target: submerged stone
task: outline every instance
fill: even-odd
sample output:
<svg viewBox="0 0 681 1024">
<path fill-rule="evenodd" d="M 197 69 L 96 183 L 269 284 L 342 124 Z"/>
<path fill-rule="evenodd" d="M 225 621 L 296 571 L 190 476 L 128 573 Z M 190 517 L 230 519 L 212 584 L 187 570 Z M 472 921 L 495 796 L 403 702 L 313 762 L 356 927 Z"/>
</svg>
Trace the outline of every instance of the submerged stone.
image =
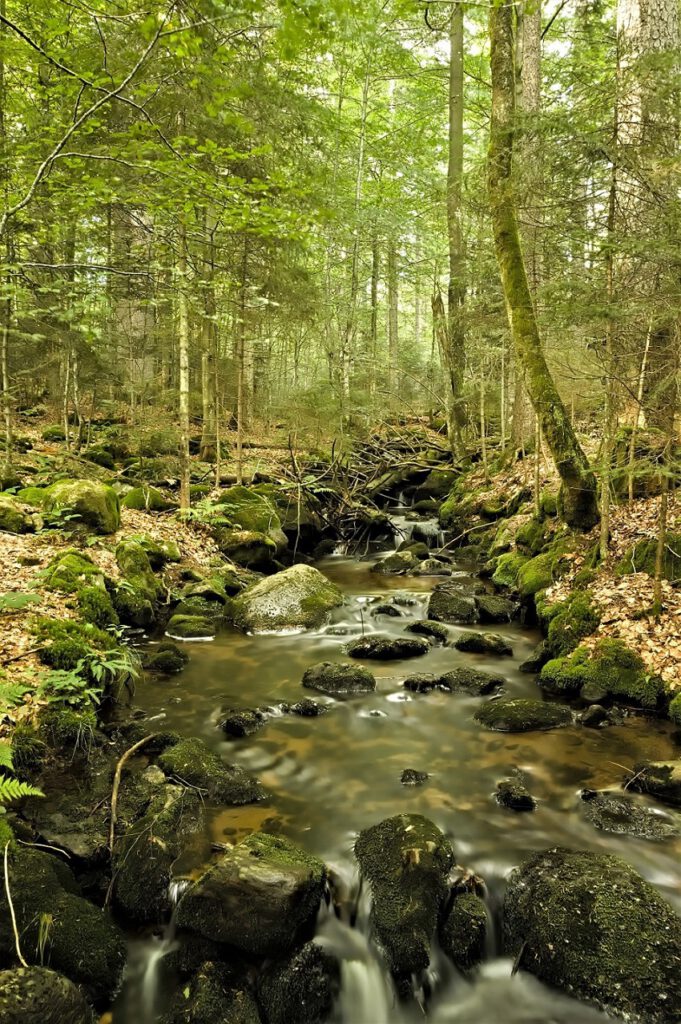
<svg viewBox="0 0 681 1024">
<path fill-rule="evenodd" d="M 572 723 L 572 712 L 568 706 L 529 699 L 506 700 L 490 701 L 476 712 L 475 717 L 478 722 L 490 730 L 504 732 L 520 732 L 552 729 L 566 726 Z"/>
<path fill-rule="evenodd" d="M 506 638 L 498 634 L 492 633 L 482 633 L 474 631 L 466 631 L 455 638 L 453 646 L 458 650 L 469 653 L 490 654 L 500 656 L 509 656 L 513 654 L 513 648 Z"/>
<path fill-rule="evenodd" d="M 430 649 L 430 645 L 426 639 L 415 637 L 392 637 L 370 634 L 352 641 L 347 647 L 347 654 L 351 657 L 360 659 L 381 660 L 398 660 L 425 655 Z"/>
<path fill-rule="evenodd" d="M 440 584 L 433 591 L 429 600 L 428 609 L 428 618 L 437 621 L 454 624 L 466 624 L 475 622 L 478 617 L 475 601 L 471 598 L 465 596 L 458 590 L 446 584 Z"/>
<path fill-rule="evenodd" d="M 400 779 L 402 785 L 409 786 L 418 786 L 423 784 L 429 779 L 429 773 L 411 768 L 407 768 L 402 771 Z"/>
<path fill-rule="evenodd" d="M 517 778 L 504 780 L 497 783 L 497 801 L 502 805 L 514 811 L 532 811 L 536 806 L 537 801 L 532 796 L 523 782 Z"/>
<path fill-rule="evenodd" d="M 325 622 L 330 611 L 343 603 L 343 593 L 318 570 L 308 565 L 299 564 L 260 581 L 249 587 L 233 600 L 233 619 L 236 626 L 247 631 L 280 630 L 294 628 L 317 628 Z"/>
<path fill-rule="evenodd" d="M 259 709 L 230 709 L 220 723 L 220 728 L 228 737 L 241 738 L 252 735 L 265 726 L 267 719 L 266 715 Z"/>
<path fill-rule="evenodd" d="M 621 793 L 604 791 L 583 790 L 581 794 L 581 808 L 584 815 L 598 830 L 616 834 L 632 835 L 642 839 L 655 840 L 664 840 L 681 834 L 681 816 L 665 814 L 642 803 L 633 796 Z"/>
<path fill-rule="evenodd" d="M 309 667 L 303 675 L 302 683 L 304 687 L 314 689 L 332 696 L 350 696 L 355 694 L 373 692 L 376 688 L 376 679 L 368 670 L 356 665 L 338 663 L 325 662 Z"/>
<path fill-rule="evenodd" d="M 534 855 L 512 874 L 506 893 L 503 912 L 503 943 L 507 954 L 518 958 L 518 965 L 541 980 L 619 1016 L 647 1024 L 675 1024 L 681 1016 L 681 920 L 650 883 L 617 856 L 555 848 Z"/>
<path fill-rule="evenodd" d="M 648 793 L 663 802 L 676 806 L 681 806 L 681 759 L 676 760 L 672 759 L 665 761 L 644 761 L 635 765 L 633 772 L 627 776 L 626 784 L 628 788 L 644 793 Z"/>
<path fill-rule="evenodd" d="M 448 875 L 454 860 L 453 850 L 449 841 L 433 822 L 418 814 L 400 814 L 360 832 L 355 845 L 355 853 L 363 875 L 370 885 L 373 900 L 372 921 L 374 932 L 383 949 L 392 973 L 404 977 L 426 969 L 430 963 L 431 941 L 448 889 Z"/>
<path fill-rule="evenodd" d="M 288 951 L 313 924 L 324 892 L 326 873 L 324 864 L 285 839 L 261 833 L 253 833 L 229 851 L 187 890 L 178 904 L 176 919 L 178 928 L 188 929 L 216 942 L 224 942 L 246 952 L 261 955 L 270 955 Z"/>
<path fill-rule="evenodd" d="M 80 989 L 67 978 L 53 970 L 43 967 L 36 966 L 0 971 L 0 1020 L 5 1024 L 92 1024 L 94 1016 Z"/>
<path fill-rule="evenodd" d="M 447 642 L 450 634 L 446 625 L 434 620 L 425 619 L 413 622 L 406 626 L 406 631 L 425 636 L 443 643 Z"/>
<path fill-rule="evenodd" d="M 258 781 L 240 766 L 227 764 L 201 740 L 197 738 L 185 738 L 178 743 L 163 751 L 158 759 L 159 765 L 167 775 L 181 783 L 190 785 L 203 791 L 210 799 L 229 805 L 242 805 L 260 801 L 266 797 L 266 793 Z"/>
<path fill-rule="evenodd" d="M 340 965 L 336 957 L 315 942 L 308 942 L 290 956 L 276 961 L 267 967 L 258 979 L 257 988 L 258 999 L 268 1024 L 322 1024 L 331 1014 L 340 989 Z"/>
<path fill-rule="evenodd" d="M 178 645 L 168 642 L 162 642 L 147 655 L 144 662 L 144 666 L 147 670 L 165 675 L 177 674 L 185 668 L 189 661 L 189 656 Z"/>
</svg>

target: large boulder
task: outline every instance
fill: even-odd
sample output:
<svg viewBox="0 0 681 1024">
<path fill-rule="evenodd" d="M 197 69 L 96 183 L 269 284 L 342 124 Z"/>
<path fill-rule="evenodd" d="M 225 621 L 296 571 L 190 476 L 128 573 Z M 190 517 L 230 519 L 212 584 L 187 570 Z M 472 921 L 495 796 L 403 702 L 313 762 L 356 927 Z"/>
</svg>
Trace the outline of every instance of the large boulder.
<svg viewBox="0 0 681 1024">
<path fill-rule="evenodd" d="M 251 531 L 215 526 L 214 532 L 217 543 L 222 554 L 233 562 L 242 567 L 256 571 L 269 571 L 277 554 L 277 546 L 274 540 L 265 534 L 257 531 Z"/>
<path fill-rule="evenodd" d="M 313 926 L 325 888 L 326 870 L 322 862 L 304 852 L 286 839 L 262 833 L 254 833 L 231 849 L 187 890 L 178 904 L 176 919 L 178 928 L 190 930 L 214 941 L 226 943 L 247 953 L 269 955 L 287 952 Z"/>
<path fill-rule="evenodd" d="M 384 951 L 391 970 L 399 979 L 426 969 L 430 963 L 431 940 L 448 892 L 448 874 L 454 862 L 454 855 L 450 842 L 433 822 L 418 814 L 402 814 L 387 819 L 361 832 L 355 844 L 355 852 L 362 874 L 370 884 L 373 901 L 372 920 L 374 932 Z"/>
<path fill-rule="evenodd" d="M 10 867 L 10 890 L 24 957 L 30 962 L 40 963 L 42 958 L 54 968 L 82 986 L 95 1001 L 107 1001 L 112 997 L 120 982 L 127 955 L 126 941 L 122 933 L 105 912 L 83 898 L 68 867 L 56 858 L 33 849 L 22 848 L 13 855 Z M 0 895 L 0 957 L 12 958 L 16 949 L 9 907 L 4 889 Z"/>
<path fill-rule="evenodd" d="M 227 764 L 201 740 L 197 738 L 186 738 L 164 751 L 159 756 L 158 763 L 164 772 L 172 779 L 196 788 L 204 793 L 208 798 L 227 805 L 242 805 L 260 801 L 267 795 L 259 782 L 240 766 Z"/>
<path fill-rule="evenodd" d="M 350 642 L 347 647 L 348 656 L 359 659 L 380 660 L 398 660 L 425 655 L 430 649 L 430 643 L 423 637 L 392 637 L 375 634 L 368 634 Z"/>
<path fill-rule="evenodd" d="M 658 891 L 621 859 L 608 854 L 554 848 L 531 856 L 511 877 L 503 906 L 503 940 L 506 953 L 518 958 L 519 966 L 545 982 L 626 1019 L 647 1024 L 675 1024 L 681 1017 L 681 920 L 661 897 Z"/>
<path fill-rule="evenodd" d="M 233 620 L 236 626 L 246 631 L 261 631 L 320 627 L 331 610 L 343 603 L 343 593 L 318 570 L 310 566 L 299 564 L 260 581 L 249 587 L 234 599 L 232 607 Z"/>
<path fill-rule="evenodd" d="M 460 971 L 466 972 L 477 966 L 484 959 L 489 921 L 485 903 L 476 893 L 467 891 L 456 894 L 451 906 L 440 926 L 439 931 L 440 945 Z"/>
<path fill-rule="evenodd" d="M 429 600 L 427 615 L 432 620 L 454 624 L 469 624 L 477 621 L 478 613 L 474 599 L 466 596 L 450 584 L 445 583 L 437 586 L 433 591 Z"/>
<path fill-rule="evenodd" d="M 246 986 L 242 984 L 235 987 L 235 971 L 233 965 L 207 961 L 194 973 L 189 982 L 176 992 L 169 1012 L 158 1019 L 157 1024 L 261 1024 L 261 1019 L 255 999 Z"/>
<path fill-rule="evenodd" d="M 87 480 L 63 480 L 53 484 L 46 489 L 44 504 L 46 511 L 63 511 L 69 514 L 98 534 L 113 534 L 120 528 L 120 508 L 118 495 L 111 487 L 98 482 Z"/>
<path fill-rule="evenodd" d="M 8 495 L 0 494 L 0 532 L 7 532 L 17 534 L 21 534 L 34 532 L 35 528 L 35 523 L 33 517 L 22 509 L 19 503 Z"/>
<path fill-rule="evenodd" d="M 93 1024 L 93 1015 L 80 989 L 65 977 L 53 970 L 38 966 L 0 971 L 0 1020 L 5 1024 Z"/>
<path fill-rule="evenodd" d="M 490 730 L 509 733 L 552 729 L 569 725 L 572 721 L 572 714 L 570 708 L 564 705 L 529 699 L 514 699 L 490 701 L 478 710 L 475 715 L 477 721 Z"/>
<path fill-rule="evenodd" d="M 314 942 L 309 942 L 290 955 L 271 964 L 258 978 L 257 993 L 267 1024 L 321 1024 L 329 1018 L 340 989 L 340 966 L 337 959 L 329 952 Z"/>
<path fill-rule="evenodd" d="M 302 681 L 303 686 L 337 697 L 351 696 L 355 694 L 373 692 L 376 688 L 376 681 L 373 675 L 366 669 L 360 666 L 338 663 L 323 662 L 312 666 L 305 671 Z"/>
<path fill-rule="evenodd" d="M 580 694 L 591 703 L 596 695 L 600 699 L 607 697 L 655 710 L 664 703 L 665 688 L 659 677 L 649 673 L 640 655 L 617 639 L 605 637 L 598 640 L 592 649 L 582 646 L 566 656 L 551 659 L 542 667 L 539 684 L 546 692 L 559 696 L 574 697 Z"/>
<path fill-rule="evenodd" d="M 147 484 L 131 488 L 125 495 L 122 500 L 123 507 L 134 510 L 149 512 L 163 512 L 174 507 L 173 503 L 166 499 L 165 495 L 159 489 Z"/>
</svg>

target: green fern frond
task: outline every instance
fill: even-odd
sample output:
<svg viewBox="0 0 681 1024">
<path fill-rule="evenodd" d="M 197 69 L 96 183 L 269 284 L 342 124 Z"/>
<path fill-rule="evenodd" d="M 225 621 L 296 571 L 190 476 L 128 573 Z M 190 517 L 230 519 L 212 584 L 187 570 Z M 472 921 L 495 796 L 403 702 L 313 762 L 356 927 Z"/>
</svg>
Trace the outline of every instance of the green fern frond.
<svg viewBox="0 0 681 1024">
<path fill-rule="evenodd" d="M 4 804 L 27 797 L 40 797 L 44 796 L 41 790 L 31 785 L 14 778 L 0 777 L 0 805 Z"/>
<path fill-rule="evenodd" d="M 10 741 L 0 740 L 0 769 L 7 769 L 12 770 L 13 766 L 13 751 Z"/>
</svg>

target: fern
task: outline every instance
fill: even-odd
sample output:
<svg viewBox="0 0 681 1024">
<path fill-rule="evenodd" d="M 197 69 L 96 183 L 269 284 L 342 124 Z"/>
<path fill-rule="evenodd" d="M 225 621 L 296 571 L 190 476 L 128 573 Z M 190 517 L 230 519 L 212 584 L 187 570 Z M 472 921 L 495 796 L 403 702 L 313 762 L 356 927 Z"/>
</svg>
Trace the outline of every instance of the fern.
<svg viewBox="0 0 681 1024">
<path fill-rule="evenodd" d="M 11 771 L 13 768 L 13 750 L 10 742 L 5 740 L 0 740 L 0 769 L 7 769 Z"/>
<path fill-rule="evenodd" d="M 5 804 L 28 797 L 43 797 L 44 795 L 40 789 L 15 778 L 7 777 L 0 777 L 0 805 Z"/>
<path fill-rule="evenodd" d="M 0 717 L 5 716 L 8 712 L 22 703 L 24 695 L 31 688 L 18 683 L 5 682 L 0 678 Z"/>
<path fill-rule="evenodd" d="M 7 592 L 0 595 L 0 612 L 7 611 L 11 612 L 20 611 L 33 604 L 40 603 L 42 599 L 40 595 L 21 592 Z"/>
</svg>

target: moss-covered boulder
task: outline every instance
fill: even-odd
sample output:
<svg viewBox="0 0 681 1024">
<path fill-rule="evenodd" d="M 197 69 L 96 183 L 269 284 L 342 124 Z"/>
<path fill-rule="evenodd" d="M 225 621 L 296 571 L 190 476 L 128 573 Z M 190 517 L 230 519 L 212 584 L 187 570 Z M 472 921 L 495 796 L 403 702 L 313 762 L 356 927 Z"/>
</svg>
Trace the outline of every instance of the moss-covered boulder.
<svg viewBox="0 0 681 1024">
<path fill-rule="evenodd" d="M 102 629 L 118 625 L 120 620 L 109 593 L 104 585 L 93 584 L 81 588 L 77 593 L 78 607 L 82 619 Z"/>
<path fill-rule="evenodd" d="M 120 509 L 118 496 L 112 488 L 102 483 L 88 480 L 64 480 L 53 484 L 46 489 L 44 507 L 47 511 L 67 513 L 96 533 L 105 535 L 114 533 L 120 528 Z"/>
<path fill-rule="evenodd" d="M 44 428 L 41 435 L 43 440 L 50 442 L 64 441 L 66 437 L 64 427 L 58 424 L 54 424 Z"/>
<path fill-rule="evenodd" d="M 165 675 L 174 675 L 179 673 L 185 668 L 189 661 L 189 657 L 186 652 L 175 643 L 164 641 L 154 648 L 144 659 L 144 668 L 149 671 Z"/>
<path fill-rule="evenodd" d="M 202 821 L 202 804 L 198 793 L 178 785 L 162 785 L 150 802 L 144 815 L 125 829 L 114 848 L 113 869 L 113 901 L 118 911 L 128 920 L 137 924 L 151 924 L 163 919 L 171 910 L 170 888 L 173 864 L 192 836 L 200 832 Z"/>
<path fill-rule="evenodd" d="M 179 546 L 175 541 L 155 539 L 145 534 L 131 536 L 127 539 L 140 545 L 146 553 L 153 570 L 157 571 L 162 568 L 168 563 L 180 563 L 182 556 Z"/>
<path fill-rule="evenodd" d="M 557 577 L 559 558 L 553 551 L 547 551 L 530 559 L 522 564 L 519 568 L 517 576 L 517 588 L 522 597 L 530 597 L 547 588 Z"/>
<path fill-rule="evenodd" d="M 445 673 L 438 677 L 440 688 L 453 693 L 465 693 L 477 696 L 482 696 L 495 692 L 504 686 L 506 682 L 505 676 L 487 672 L 466 666 L 460 666 L 455 669 Z"/>
<path fill-rule="evenodd" d="M 114 608 L 121 622 L 127 625 L 143 629 L 150 629 L 155 623 L 156 618 L 154 606 L 147 596 L 130 582 L 123 580 L 112 588 L 111 595 Z"/>
<path fill-rule="evenodd" d="M 5 1024 L 93 1024 L 94 1017 L 80 989 L 67 978 L 53 970 L 39 966 L 0 971 L 0 1019 Z"/>
<path fill-rule="evenodd" d="M 499 556 L 496 561 L 496 566 L 491 580 L 498 586 L 515 590 L 518 586 L 518 579 L 520 571 L 529 560 L 528 556 L 517 551 L 511 551 Z"/>
<path fill-rule="evenodd" d="M 45 571 L 44 580 L 47 589 L 69 593 L 75 593 L 85 586 L 100 585 L 104 583 L 104 577 L 101 571 L 87 554 L 74 549 L 68 549 L 54 558 Z"/>
<path fill-rule="evenodd" d="M 260 631 L 311 628 L 317 628 L 325 622 L 330 611 L 343 603 L 343 593 L 316 568 L 300 564 L 275 574 L 249 587 L 235 598 L 232 605 L 232 615 L 235 625 L 242 630 L 256 632 Z"/>
<path fill-rule="evenodd" d="M 534 556 L 540 553 L 546 542 L 547 531 L 546 524 L 543 520 L 536 517 L 531 517 L 516 530 L 515 537 L 515 542 L 518 549 L 531 555 Z"/>
<path fill-rule="evenodd" d="M 462 892 L 456 894 L 451 906 L 439 928 L 439 936 L 441 947 L 458 969 L 465 973 L 471 970 L 484 960 L 488 930 L 488 917 L 486 905 L 480 897 L 472 892 Z"/>
<path fill-rule="evenodd" d="M 106 913 L 83 898 L 68 867 L 50 855 L 26 847 L 14 851 L 10 865 L 11 894 L 24 956 L 30 963 L 38 964 L 43 957 L 54 968 L 85 988 L 95 1001 L 108 1001 L 119 985 L 127 954 L 125 937 Z M 0 956 L 14 957 L 14 935 L 4 887 L 0 895 Z M 41 956 L 41 937 L 47 919 L 51 922 L 45 932 L 44 950 Z"/>
<path fill-rule="evenodd" d="M 39 509 L 43 507 L 46 499 L 47 489 L 43 487 L 33 486 L 29 486 L 19 490 L 16 496 L 19 501 L 26 505 Z"/>
<path fill-rule="evenodd" d="M 221 553 L 239 566 L 257 571 L 267 571 L 275 560 L 277 553 L 277 546 L 274 540 L 263 533 L 215 526 L 213 530 L 217 543 Z"/>
<path fill-rule="evenodd" d="M 371 571 L 378 574 L 385 575 L 401 575 L 417 568 L 419 561 L 418 557 L 409 549 L 404 549 L 406 550 L 394 552 L 385 558 L 378 561 L 372 566 Z"/>
<path fill-rule="evenodd" d="M 161 588 L 157 577 L 152 568 L 147 552 L 142 544 L 134 540 L 127 539 L 122 541 L 117 545 L 115 555 L 118 566 L 124 579 L 138 590 L 149 600 L 153 603 L 159 596 Z"/>
<path fill-rule="evenodd" d="M 406 631 L 427 637 L 440 643 L 445 643 L 449 640 L 450 632 L 445 624 L 428 619 L 423 619 L 411 623 L 405 627 Z"/>
<path fill-rule="evenodd" d="M 521 777 L 508 778 L 497 783 L 496 799 L 499 804 L 515 812 L 529 812 L 535 809 L 536 802 Z"/>
<path fill-rule="evenodd" d="M 0 494 L 0 532 L 5 532 L 17 534 L 22 534 L 34 532 L 35 528 L 35 522 L 32 516 L 22 509 L 21 505 L 13 498 L 7 495 Z"/>
<path fill-rule="evenodd" d="M 349 656 L 353 658 L 385 661 L 398 660 L 425 655 L 430 649 L 430 643 L 423 637 L 397 637 L 383 636 L 379 634 L 368 634 L 350 642 L 346 649 Z"/>
<path fill-rule="evenodd" d="M 572 723 L 572 714 L 570 708 L 563 705 L 528 699 L 515 699 L 511 700 L 494 700 L 487 703 L 475 713 L 475 717 L 478 722 L 490 730 L 510 733 L 530 731 L 547 730 L 566 726 Z"/>
<path fill-rule="evenodd" d="M 657 542 L 655 538 L 640 540 L 627 551 L 617 566 L 617 573 L 622 576 L 635 573 L 642 572 L 654 577 L 657 551 Z M 670 532 L 667 534 L 662 564 L 662 576 L 674 583 L 681 581 L 681 533 Z"/>
<path fill-rule="evenodd" d="M 681 760 L 670 759 L 665 761 L 645 761 L 635 764 L 633 772 L 628 774 L 626 781 L 627 787 L 636 791 L 649 794 L 662 802 L 675 806 L 681 806 Z"/>
<path fill-rule="evenodd" d="M 170 619 L 166 628 L 166 635 L 172 638 L 182 640 L 208 640 L 215 637 L 217 628 L 215 618 L 194 614 L 175 613 Z"/>
<path fill-rule="evenodd" d="M 631 703 L 652 710 L 664 705 L 665 689 L 661 680 L 648 672 L 642 658 L 619 640 L 612 638 L 602 638 L 596 642 L 592 650 L 582 646 L 568 656 L 552 659 L 545 664 L 541 671 L 539 684 L 546 692 L 571 697 L 581 694 L 592 703 L 596 694 Z"/>
<path fill-rule="evenodd" d="M 513 655 L 513 649 L 507 638 L 495 633 L 471 631 L 466 631 L 458 635 L 454 641 L 454 647 L 458 650 L 469 653 L 489 654 L 499 656 Z"/>
<path fill-rule="evenodd" d="M 550 652 L 556 657 L 566 654 L 575 649 L 584 638 L 594 633 L 600 623 L 600 614 L 591 602 L 591 594 L 587 591 L 574 592 L 568 599 L 551 607 L 547 636 L 547 645 Z"/>
<path fill-rule="evenodd" d="M 161 490 L 148 484 L 143 484 L 128 491 L 123 498 L 121 504 L 126 508 L 139 511 L 150 512 L 164 512 L 177 506 L 166 497 Z"/>
<path fill-rule="evenodd" d="M 170 1010 L 159 1019 L 156 1024 L 261 1024 L 261 1019 L 254 996 L 243 984 L 238 984 L 234 965 L 230 956 L 230 966 L 217 962 L 206 961 L 192 976 L 188 983 L 180 988 L 175 994 Z M 199 945 L 194 937 L 193 948 Z"/>
<path fill-rule="evenodd" d="M 483 623 L 487 623 L 492 624 L 510 622 L 512 619 L 517 609 L 517 603 L 501 596 L 489 594 L 483 594 L 475 596 L 475 602 L 478 613 L 479 620 Z"/>
<path fill-rule="evenodd" d="M 384 951 L 391 971 L 397 976 L 403 978 L 426 969 L 430 962 L 432 938 L 448 891 L 448 874 L 454 862 L 454 855 L 450 842 L 433 822 L 418 814 L 401 814 L 387 819 L 361 832 L 355 844 L 355 853 L 363 876 L 370 885 L 372 898 L 372 924 L 375 935 Z"/>
<path fill-rule="evenodd" d="M 201 740 L 197 738 L 185 738 L 178 743 L 163 751 L 159 757 L 158 764 L 171 779 L 197 788 L 212 800 L 229 805 L 242 805 L 257 802 L 265 798 L 266 794 L 259 782 L 240 766 L 227 764 Z"/>
<path fill-rule="evenodd" d="M 324 864 L 283 838 L 261 833 L 253 833 L 229 851 L 185 892 L 177 907 L 176 920 L 178 928 L 190 930 L 213 941 L 222 942 L 251 954 L 270 955 L 289 951 L 312 928 L 324 891 L 327 873 Z"/>
<path fill-rule="evenodd" d="M 620 835 L 628 835 L 651 841 L 662 841 L 681 835 L 681 815 L 671 812 L 666 814 L 661 812 L 659 808 L 649 806 L 638 797 L 630 793 L 606 791 L 582 790 L 581 795 L 580 808 L 584 817 L 599 831 Z"/>
<path fill-rule="evenodd" d="M 344 697 L 364 693 L 373 692 L 376 688 L 376 681 L 374 676 L 366 669 L 360 666 L 340 663 L 323 662 L 313 665 L 305 671 L 302 681 L 303 686 L 337 697 Z"/>
<path fill-rule="evenodd" d="M 275 961 L 259 976 L 257 984 L 257 995 L 267 1024 L 321 1024 L 330 1017 L 340 990 L 340 966 L 338 960 L 326 949 L 314 942 L 308 942 L 289 956 Z"/>
<path fill-rule="evenodd" d="M 519 958 L 519 966 L 541 980 L 626 1019 L 647 1024 L 675 1024 L 681 1017 L 681 919 L 650 884 L 620 858 L 612 855 L 555 848 L 533 855 L 512 875 L 506 893 L 503 912 L 503 940 L 506 953 Z"/>
<path fill-rule="evenodd" d="M 435 587 L 430 597 L 427 612 L 428 619 L 453 624 L 468 624 L 477 621 L 478 615 L 474 599 L 465 595 L 454 584 L 444 583 Z"/>
</svg>

